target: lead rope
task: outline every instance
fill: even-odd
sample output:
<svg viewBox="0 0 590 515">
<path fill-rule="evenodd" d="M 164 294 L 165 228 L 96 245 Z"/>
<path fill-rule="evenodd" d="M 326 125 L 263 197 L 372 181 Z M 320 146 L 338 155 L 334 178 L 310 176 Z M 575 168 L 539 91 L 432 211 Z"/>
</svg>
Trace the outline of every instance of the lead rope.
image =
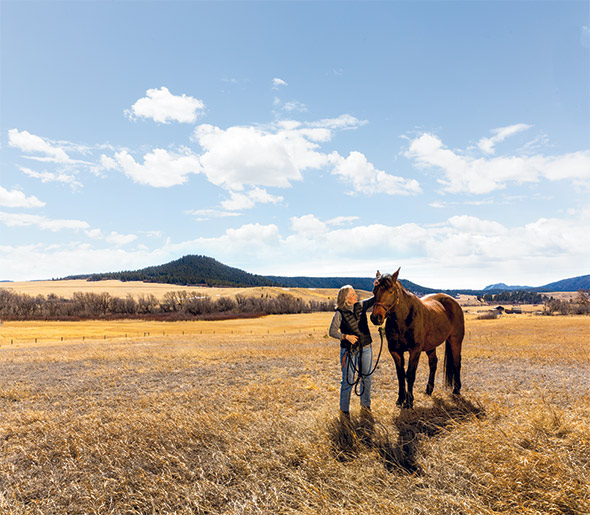
<svg viewBox="0 0 590 515">
<path fill-rule="evenodd" d="M 352 382 L 348 382 L 348 372 L 346 378 L 347 382 L 350 386 L 354 386 L 354 392 L 357 396 L 361 396 L 364 392 L 364 388 L 365 388 L 363 379 L 372 375 L 377 368 L 380 358 L 383 346 L 383 342 L 385 331 L 384 325 L 379 327 L 380 341 L 380 348 L 377 359 L 372 370 L 366 374 L 362 374 L 362 348 L 359 348 L 358 365 L 355 365 L 354 361 L 350 361 L 353 369 L 353 378 L 355 374 L 358 377 Z M 352 359 L 352 355 L 351 350 L 348 350 L 349 359 Z M 360 383 L 360 389 L 358 388 Z"/>
</svg>

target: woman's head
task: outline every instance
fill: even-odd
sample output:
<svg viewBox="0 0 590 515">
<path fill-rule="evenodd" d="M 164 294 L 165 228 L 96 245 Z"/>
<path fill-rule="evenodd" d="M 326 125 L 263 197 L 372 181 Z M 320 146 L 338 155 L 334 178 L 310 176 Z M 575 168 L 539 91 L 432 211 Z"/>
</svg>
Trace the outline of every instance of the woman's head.
<svg viewBox="0 0 590 515">
<path fill-rule="evenodd" d="M 358 301 L 358 297 L 354 289 L 351 285 L 346 285 L 341 287 L 338 293 L 337 300 L 337 307 L 340 309 L 351 309 L 354 304 Z"/>
</svg>

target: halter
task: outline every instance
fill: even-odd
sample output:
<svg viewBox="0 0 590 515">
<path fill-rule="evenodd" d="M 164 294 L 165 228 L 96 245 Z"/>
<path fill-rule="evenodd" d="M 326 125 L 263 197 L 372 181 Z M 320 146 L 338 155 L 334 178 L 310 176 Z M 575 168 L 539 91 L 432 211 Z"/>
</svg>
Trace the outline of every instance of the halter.
<svg viewBox="0 0 590 515">
<path fill-rule="evenodd" d="M 375 303 L 374 306 L 375 307 L 379 306 L 383 308 L 385 312 L 385 317 L 387 317 L 399 303 L 400 298 L 399 293 L 399 291 L 395 302 L 391 306 L 387 307 L 385 304 L 378 302 Z"/>
</svg>

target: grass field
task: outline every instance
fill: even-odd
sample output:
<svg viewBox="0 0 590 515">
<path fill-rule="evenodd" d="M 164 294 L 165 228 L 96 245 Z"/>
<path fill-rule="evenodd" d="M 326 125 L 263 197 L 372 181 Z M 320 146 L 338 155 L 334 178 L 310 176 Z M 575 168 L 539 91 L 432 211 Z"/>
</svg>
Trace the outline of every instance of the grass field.
<svg viewBox="0 0 590 515">
<path fill-rule="evenodd" d="M 271 513 L 558 514 L 590 514 L 590 317 L 507 316 L 494 320 L 479 320 L 469 314 L 463 354 L 463 398 L 455 399 L 442 389 L 442 369 L 432 399 L 423 394 L 428 366 L 423 356 L 419 368 L 415 409 L 402 411 L 395 407 L 396 391 L 392 359 L 385 352 L 373 383 L 373 424 L 359 418 L 358 399 L 353 398 L 351 429 L 340 424 L 337 415 L 339 379 L 338 343 L 325 335 L 331 314 L 321 313 L 219 322 L 148 323 L 142 322 L 14 323 L 0 325 L 0 513 L 21 514 Z M 8 335 L 25 337 L 10 345 Z M 93 330 L 94 339 L 81 337 Z M 379 341 L 375 330 L 375 354 Z"/>
<path fill-rule="evenodd" d="M 152 295 L 161 300 L 167 292 L 189 291 L 195 295 L 207 295 L 214 299 L 219 296 L 234 298 L 237 294 L 259 296 L 265 294 L 275 296 L 281 293 L 285 293 L 308 300 L 322 300 L 331 299 L 335 300 L 337 293 L 337 289 L 324 289 L 269 287 L 232 288 L 228 287 L 206 287 L 184 286 L 160 283 L 149 283 L 136 281 L 126 282 L 114 280 L 97 281 L 75 280 L 60 280 L 58 281 L 33 281 L 0 283 L 0 288 L 8 289 L 18 293 L 23 293 L 33 296 L 54 294 L 61 297 L 71 298 L 75 292 L 94 293 L 108 293 L 112 296 L 123 298 L 130 295 L 136 298 L 142 295 Z"/>
</svg>

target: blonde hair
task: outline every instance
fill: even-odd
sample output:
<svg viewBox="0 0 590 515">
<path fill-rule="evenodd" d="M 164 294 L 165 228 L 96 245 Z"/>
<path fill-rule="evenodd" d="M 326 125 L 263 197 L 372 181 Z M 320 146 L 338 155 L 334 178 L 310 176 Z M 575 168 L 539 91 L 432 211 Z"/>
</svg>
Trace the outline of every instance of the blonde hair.
<svg viewBox="0 0 590 515">
<path fill-rule="evenodd" d="M 337 308 L 342 309 L 351 309 L 352 306 L 348 303 L 346 301 L 349 292 L 355 289 L 350 285 L 346 285 L 341 287 L 338 293 L 337 300 Z"/>
</svg>

